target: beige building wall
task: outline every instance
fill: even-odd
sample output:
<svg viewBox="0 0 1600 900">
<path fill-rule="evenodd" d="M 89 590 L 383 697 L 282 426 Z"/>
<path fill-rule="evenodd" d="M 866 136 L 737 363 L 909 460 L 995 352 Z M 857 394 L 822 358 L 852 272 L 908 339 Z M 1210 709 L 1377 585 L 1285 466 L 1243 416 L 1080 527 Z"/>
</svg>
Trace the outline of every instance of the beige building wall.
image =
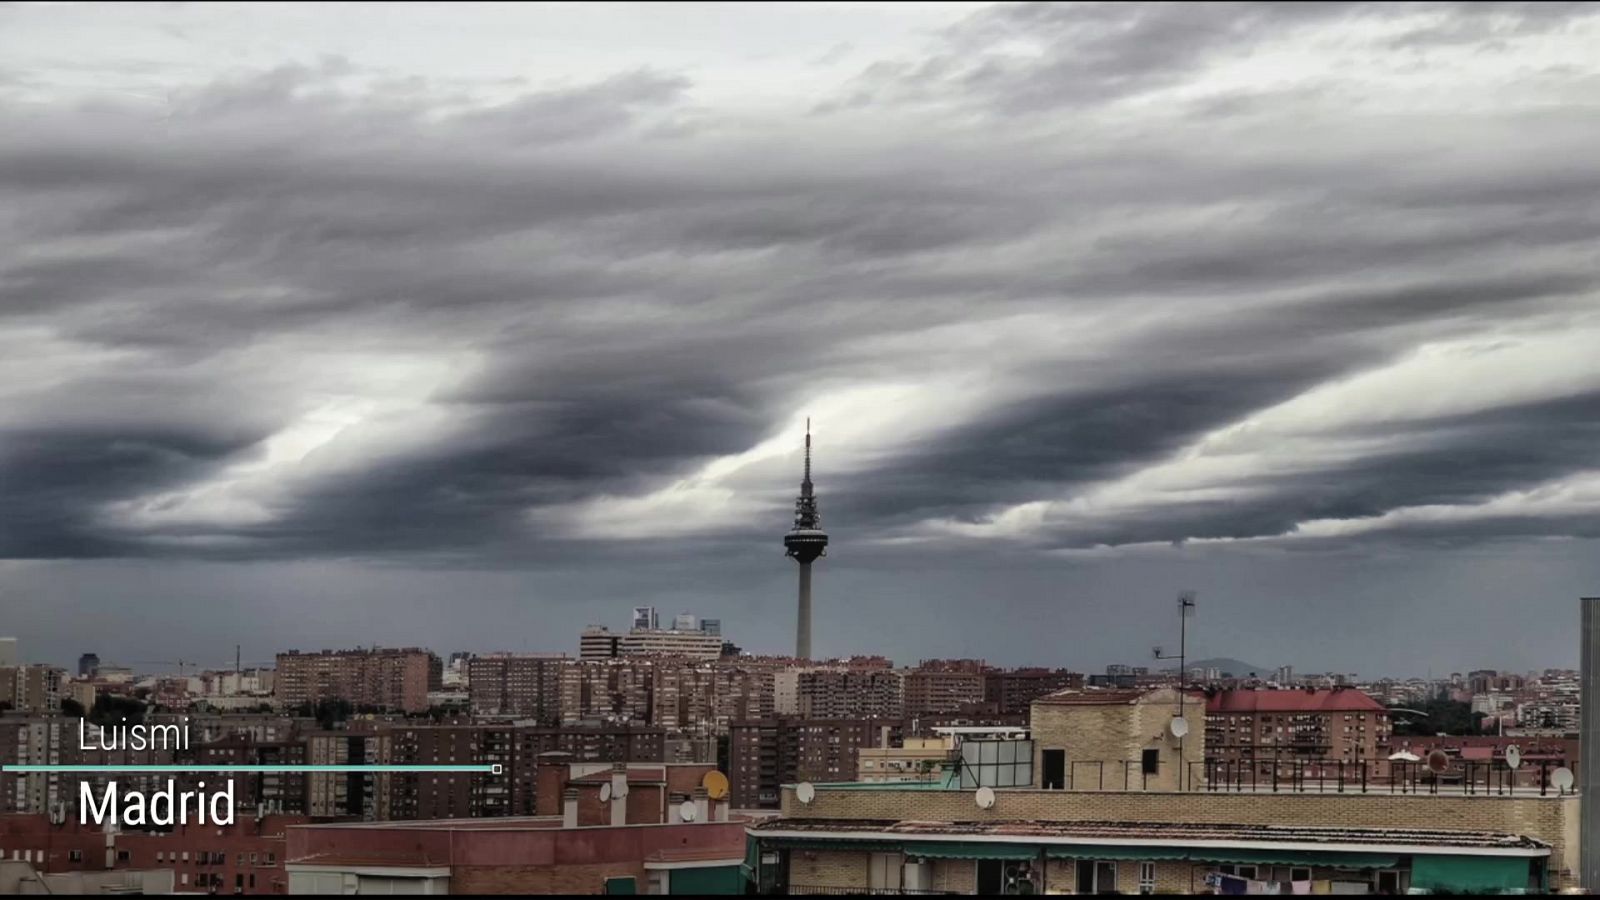
<svg viewBox="0 0 1600 900">
<path fill-rule="evenodd" d="M 1576 822 L 1579 801 L 1573 797 L 1305 793 L 1253 793 L 1000 790 L 994 808 L 978 809 L 970 791 L 921 791 L 818 788 L 812 804 L 798 804 L 790 786 L 782 791 L 782 815 L 795 818 L 870 819 L 933 821 L 1131 821 L 1155 823 L 1199 823 L 1437 829 L 1512 833 L 1535 838 L 1551 845 L 1552 888 L 1572 884 L 1577 872 Z"/>
<path fill-rule="evenodd" d="M 1073 790 L 1136 790 L 1169 791 L 1197 788 L 1203 784 L 1205 752 L 1205 710 L 1203 696 L 1191 695 L 1185 699 L 1182 718 L 1188 723 L 1188 733 L 1181 739 L 1171 733 L 1171 723 L 1178 718 L 1178 694 L 1175 689 L 1163 688 L 1147 691 L 1065 692 L 1035 700 L 1031 708 L 1031 731 L 1035 746 L 1034 786 L 1043 786 L 1045 750 L 1065 749 L 1067 783 Z M 1144 750 L 1158 752 L 1157 772 L 1146 776 L 1141 770 Z"/>
<path fill-rule="evenodd" d="M 858 765 L 857 780 L 865 782 L 902 782 L 931 781 L 940 778 L 949 764 L 954 746 L 953 738 L 904 738 L 902 747 L 885 747 L 863 748 L 858 752 Z M 924 772 L 924 761 L 928 765 Z"/>
</svg>

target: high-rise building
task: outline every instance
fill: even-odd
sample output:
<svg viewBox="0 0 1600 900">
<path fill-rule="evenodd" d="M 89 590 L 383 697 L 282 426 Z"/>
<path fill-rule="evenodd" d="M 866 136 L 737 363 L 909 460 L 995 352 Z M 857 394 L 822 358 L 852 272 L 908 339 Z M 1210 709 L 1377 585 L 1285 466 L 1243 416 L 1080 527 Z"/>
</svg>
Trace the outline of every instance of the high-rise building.
<svg viewBox="0 0 1600 900">
<path fill-rule="evenodd" d="M 1083 674 L 1063 669 L 1026 668 L 1007 671 L 996 671 L 985 674 L 985 702 L 994 705 L 998 712 L 1006 714 L 1027 714 L 1034 700 L 1057 691 L 1082 688 L 1086 680 Z"/>
<path fill-rule="evenodd" d="M 84 653 L 79 658 L 77 671 L 78 677 L 83 678 L 91 677 L 96 674 L 100 664 L 100 660 L 97 654 L 93 653 Z"/>
<path fill-rule="evenodd" d="M 700 631 L 706 635 L 720 636 L 722 632 L 720 619 L 710 618 L 705 618 L 700 620 Z"/>
<path fill-rule="evenodd" d="M 637 607 L 633 609 L 633 614 L 631 628 L 641 630 L 654 630 L 659 628 L 659 622 L 655 606 Z"/>
<path fill-rule="evenodd" d="M 601 626 L 590 626 L 580 634 L 580 659 L 609 659 L 618 656 L 621 635 L 616 634 Z"/>
<path fill-rule="evenodd" d="M 696 631 L 700 630 L 699 620 L 693 613 L 684 612 L 675 616 L 672 622 L 671 630 L 684 631 Z"/>
<path fill-rule="evenodd" d="M 18 640 L 14 637 L 0 637 L 0 667 L 14 667 L 20 664 L 18 649 Z"/>
<path fill-rule="evenodd" d="M 1319 763 L 1331 771 L 1343 764 L 1375 764 L 1386 760 L 1391 734 L 1389 710 L 1365 693 L 1352 687 L 1327 690 L 1227 690 L 1213 694 L 1206 703 L 1206 745 L 1208 762 L 1227 768 L 1239 767 L 1246 779 L 1253 767 L 1259 775 L 1271 776 L 1275 764 L 1282 774 Z"/>
<path fill-rule="evenodd" d="M 797 676 L 795 688 L 795 704 L 798 715 L 805 718 L 900 718 L 904 712 L 903 674 L 894 670 L 857 668 L 819 668 L 801 671 Z"/>
<path fill-rule="evenodd" d="M 958 711 L 967 705 L 985 702 L 986 675 L 978 671 L 964 671 L 947 668 L 919 668 L 905 673 L 903 690 L 905 715 L 912 716 Z"/>
<path fill-rule="evenodd" d="M 561 680 L 566 658 L 560 655 L 518 655 L 499 653 L 473 657 L 467 661 L 468 691 L 472 711 L 476 715 L 501 715 L 532 719 L 543 725 L 553 725 L 560 722 Z"/>
<path fill-rule="evenodd" d="M 805 440 L 804 472 L 799 495 L 796 500 L 793 527 L 784 537 L 785 553 L 799 563 L 799 580 L 795 658 L 811 659 L 811 613 L 812 607 L 811 584 L 811 566 L 814 561 L 825 554 L 829 538 L 821 527 L 820 514 L 811 479 L 811 445 L 810 422 L 808 418 Z"/>
<path fill-rule="evenodd" d="M 730 800 L 735 808 L 778 808 L 781 786 L 802 781 L 833 782 L 854 780 L 859 764 L 859 750 L 876 746 L 883 738 L 879 722 L 863 719 L 790 719 L 781 717 L 732 723 L 730 728 L 729 755 Z M 900 722 L 894 724 L 894 735 L 898 738 Z"/>
<path fill-rule="evenodd" d="M 365 706 L 409 712 L 423 712 L 429 708 L 428 693 L 442 686 L 442 663 L 438 657 L 421 648 L 391 649 L 372 648 L 314 653 L 289 652 L 277 654 L 275 691 L 282 703 L 291 706 L 331 699 L 341 699 L 359 707 Z"/>
<path fill-rule="evenodd" d="M 51 714 L 59 711 L 62 687 L 67 671 L 52 666 L 35 664 L 22 666 L 0 667 L 0 700 L 9 704 L 11 709 L 36 714 Z"/>
<path fill-rule="evenodd" d="M 722 642 L 721 637 L 694 631 L 660 630 L 634 630 L 620 637 L 618 651 L 619 656 L 681 656 L 699 659 L 718 659 L 722 652 Z"/>
</svg>

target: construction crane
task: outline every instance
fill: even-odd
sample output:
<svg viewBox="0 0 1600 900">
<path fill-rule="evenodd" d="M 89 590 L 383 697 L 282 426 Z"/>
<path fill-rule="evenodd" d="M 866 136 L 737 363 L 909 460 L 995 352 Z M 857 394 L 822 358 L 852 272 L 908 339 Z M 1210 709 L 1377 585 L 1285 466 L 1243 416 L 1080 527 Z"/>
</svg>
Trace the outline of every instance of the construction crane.
<svg viewBox="0 0 1600 900">
<path fill-rule="evenodd" d="M 176 666 L 180 677 L 182 677 L 186 666 L 198 667 L 202 664 L 197 661 L 180 659 L 178 660 L 137 660 L 127 661 L 127 665 L 153 665 Z"/>
<path fill-rule="evenodd" d="M 180 678 L 184 673 L 186 667 L 198 669 L 202 667 L 218 671 L 230 671 L 241 674 L 243 668 L 239 645 L 236 645 L 236 653 L 229 669 L 230 661 L 199 661 L 191 659 L 163 660 L 136 660 L 126 661 L 126 665 L 176 666 Z M 252 661 L 251 668 L 263 668 L 270 667 L 272 663 L 257 662 Z"/>
</svg>

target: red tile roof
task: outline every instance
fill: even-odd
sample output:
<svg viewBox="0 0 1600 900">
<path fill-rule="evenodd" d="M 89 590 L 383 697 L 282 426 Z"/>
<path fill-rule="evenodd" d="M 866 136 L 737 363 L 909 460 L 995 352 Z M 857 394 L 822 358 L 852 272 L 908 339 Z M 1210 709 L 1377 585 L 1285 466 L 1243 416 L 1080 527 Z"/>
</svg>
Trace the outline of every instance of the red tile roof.
<svg viewBox="0 0 1600 900">
<path fill-rule="evenodd" d="M 1260 712 L 1271 713 L 1362 711 L 1385 711 L 1385 706 L 1358 689 L 1346 689 L 1292 690 L 1236 690 L 1222 691 L 1210 697 L 1207 703 L 1207 714 L 1252 713 Z"/>
<path fill-rule="evenodd" d="M 1127 705 L 1135 703 L 1150 694 L 1167 689 L 1159 688 L 1141 688 L 1137 689 L 1066 689 L 1040 697 L 1035 702 L 1053 705 Z M 1191 689 L 1185 692 L 1189 697 L 1199 697 L 1201 692 Z"/>
<path fill-rule="evenodd" d="M 666 774 L 664 769 L 656 767 L 654 768 L 629 768 L 626 775 L 626 779 L 629 784 L 665 784 Z M 612 771 L 601 771 L 570 779 L 569 784 L 609 784 L 612 779 Z"/>
</svg>

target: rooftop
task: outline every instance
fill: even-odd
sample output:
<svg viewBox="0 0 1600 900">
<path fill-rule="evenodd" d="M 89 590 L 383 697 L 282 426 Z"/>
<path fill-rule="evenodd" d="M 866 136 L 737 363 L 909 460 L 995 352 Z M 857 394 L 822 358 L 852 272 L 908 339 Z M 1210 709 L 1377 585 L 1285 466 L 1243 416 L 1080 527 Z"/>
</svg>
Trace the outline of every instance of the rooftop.
<svg viewBox="0 0 1600 900">
<path fill-rule="evenodd" d="M 1082 689 L 1070 688 L 1040 697 L 1033 702 L 1053 705 L 1130 705 L 1158 692 L 1163 692 L 1175 697 L 1176 688 L 1155 687 L 1153 688 L 1121 689 Z M 1191 689 L 1185 692 L 1189 696 L 1197 699 L 1203 696 L 1203 691 Z"/>
<path fill-rule="evenodd" d="M 1219 692 L 1208 699 L 1206 712 L 1211 714 L 1274 712 L 1386 711 L 1385 707 L 1363 691 L 1351 688 L 1309 690 L 1231 690 Z"/>
<path fill-rule="evenodd" d="M 1011 820 L 976 822 L 941 822 L 859 819 L 803 819 L 781 818 L 750 825 L 747 831 L 758 836 L 849 835 L 865 839 L 924 840 L 958 838 L 966 840 L 1101 844 L 1131 843 L 1150 846 L 1227 846 L 1254 845 L 1350 851 L 1378 848 L 1426 848 L 1432 853 L 1501 851 L 1507 855 L 1547 856 L 1550 845 L 1530 837 L 1500 832 L 1435 829 L 1286 826 L 1228 824 L 1117 822 L 1094 821 L 1076 822 Z"/>
</svg>

